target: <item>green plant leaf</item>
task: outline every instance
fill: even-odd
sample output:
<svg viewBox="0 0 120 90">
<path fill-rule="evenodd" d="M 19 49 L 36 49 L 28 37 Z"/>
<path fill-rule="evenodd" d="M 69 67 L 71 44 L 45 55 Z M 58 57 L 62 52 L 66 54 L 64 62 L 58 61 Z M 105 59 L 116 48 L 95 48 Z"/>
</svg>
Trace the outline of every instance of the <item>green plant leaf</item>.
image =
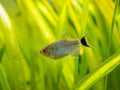
<svg viewBox="0 0 120 90">
<path fill-rule="evenodd" d="M 115 53 L 113 56 L 112 56 L 106 60 L 97 67 L 96 68 L 95 70 L 90 73 L 77 84 L 74 86 L 74 89 L 79 90 L 86 90 L 90 88 L 92 85 L 93 87 L 93 83 L 94 84 L 103 77 L 108 74 L 116 68 L 120 63 L 120 52 Z"/>
<path fill-rule="evenodd" d="M 6 56 L 7 54 L 6 58 L 3 59 L 2 64 L 4 68 L 8 78 L 9 83 L 12 89 L 17 90 L 19 89 L 24 90 L 26 89 L 26 83 L 24 74 L 22 59 L 19 49 L 18 42 L 17 44 L 17 39 L 16 39 L 14 30 L 12 26 L 12 23 L 8 15 L 2 5 L 0 3 L 0 22 L 2 25 L 2 31 L 4 35 L 6 47 Z M 11 72 L 8 71 L 13 71 Z M 8 59 L 10 60 L 7 60 Z"/>
<path fill-rule="evenodd" d="M 6 46 L 4 44 L 0 50 L 0 62 L 1 62 L 4 52 L 5 54 Z"/>
<path fill-rule="evenodd" d="M 3 67 L 2 67 L 0 63 L 0 90 L 11 90 L 11 89 L 7 80 L 7 78 L 4 71 Z"/>
</svg>

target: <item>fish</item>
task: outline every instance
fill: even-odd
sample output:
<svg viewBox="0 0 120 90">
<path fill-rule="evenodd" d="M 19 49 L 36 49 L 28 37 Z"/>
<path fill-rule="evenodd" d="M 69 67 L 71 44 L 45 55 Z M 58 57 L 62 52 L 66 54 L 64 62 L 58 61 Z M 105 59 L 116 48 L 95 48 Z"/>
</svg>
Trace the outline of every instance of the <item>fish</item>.
<svg viewBox="0 0 120 90">
<path fill-rule="evenodd" d="M 40 50 L 40 53 L 47 57 L 54 59 L 58 59 L 64 57 L 68 55 L 74 55 L 79 54 L 80 50 L 81 43 L 83 46 L 89 47 L 89 46 L 86 41 L 85 37 L 84 37 L 79 40 L 59 40 L 48 45 L 44 47 Z"/>
</svg>

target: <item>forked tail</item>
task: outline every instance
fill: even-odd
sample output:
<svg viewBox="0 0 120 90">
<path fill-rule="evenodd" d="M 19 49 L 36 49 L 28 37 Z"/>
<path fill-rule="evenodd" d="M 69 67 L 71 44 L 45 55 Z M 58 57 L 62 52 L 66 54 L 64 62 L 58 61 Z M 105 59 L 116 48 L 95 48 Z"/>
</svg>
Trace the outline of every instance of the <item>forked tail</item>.
<svg viewBox="0 0 120 90">
<path fill-rule="evenodd" d="M 87 43 L 86 39 L 84 38 L 86 37 L 82 37 L 80 41 L 82 45 L 87 46 L 85 47 L 90 47 Z"/>
</svg>

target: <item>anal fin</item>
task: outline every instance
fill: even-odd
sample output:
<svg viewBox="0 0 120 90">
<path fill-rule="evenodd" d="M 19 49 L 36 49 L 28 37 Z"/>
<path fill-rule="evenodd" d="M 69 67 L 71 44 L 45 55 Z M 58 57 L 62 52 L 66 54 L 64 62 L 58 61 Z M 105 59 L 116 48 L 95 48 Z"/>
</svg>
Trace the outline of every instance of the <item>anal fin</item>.
<svg viewBox="0 0 120 90">
<path fill-rule="evenodd" d="M 79 56 L 80 54 L 80 48 L 75 48 L 73 51 L 72 53 L 71 51 L 71 55 L 75 56 Z"/>
</svg>

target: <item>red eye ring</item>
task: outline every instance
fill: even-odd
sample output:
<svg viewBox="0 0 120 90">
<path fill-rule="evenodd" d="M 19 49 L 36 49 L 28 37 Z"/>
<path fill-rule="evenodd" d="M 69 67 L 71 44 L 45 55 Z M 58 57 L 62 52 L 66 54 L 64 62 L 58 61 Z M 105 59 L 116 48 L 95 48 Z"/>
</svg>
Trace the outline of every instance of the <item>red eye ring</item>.
<svg viewBox="0 0 120 90">
<path fill-rule="evenodd" d="M 45 53 L 46 52 L 46 48 L 45 47 L 42 51 Z"/>
</svg>

